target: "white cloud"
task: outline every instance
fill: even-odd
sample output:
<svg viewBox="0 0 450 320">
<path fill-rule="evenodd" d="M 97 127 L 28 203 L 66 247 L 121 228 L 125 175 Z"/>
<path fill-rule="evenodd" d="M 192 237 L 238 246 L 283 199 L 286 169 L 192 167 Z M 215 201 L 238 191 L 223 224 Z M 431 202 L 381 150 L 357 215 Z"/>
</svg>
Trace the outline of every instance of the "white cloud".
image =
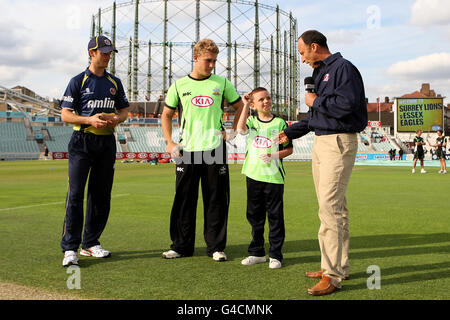
<svg viewBox="0 0 450 320">
<path fill-rule="evenodd" d="M 23 71 L 19 68 L 15 67 L 0 65 L 0 85 L 14 81 L 18 79 L 23 79 L 24 75 L 25 75 Z"/>
<path fill-rule="evenodd" d="M 429 55 L 419 57 L 414 59 L 398 62 L 390 66 L 387 70 L 387 75 L 392 77 L 412 80 L 433 79 L 448 79 L 450 74 L 450 53 L 434 53 Z"/>
<path fill-rule="evenodd" d="M 0 84 L 5 86 L 26 85 L 32 90 L 43 96 L 52 95 L 56 92 L 55 88 L 59 86 L 59 91 L 63 91 L 68 83 L 62 83 L 60 79 L 68 79 L 83 70 L 87 65 L 87 43 L 89 39 L 91 17 L 98 9 L 100 1 L 81 0 L 76 3 L 65 1 L 46 0 L 38 1 L 22 1 L 0 0 L 1 13 L 0 26 Z"/>
<path fill-rule="evenodd" d="M 450 2 L 447 0 L 416 0 L 411 9 L 411 24 L 421 26 L 440 25 L 445 25 L 450 24 Z"/>
<path fill-rule="evenodd" d="M 339 29 L 341 30 L 332 31 L 328 32 L 327 37 L 328 43 L 335 44 L 339 46 L 343 44 L 351 44 L 355 43 L 360 39 L 362 34 L 359 31 L 355 30 L 351 30 Z"/>
</svg>

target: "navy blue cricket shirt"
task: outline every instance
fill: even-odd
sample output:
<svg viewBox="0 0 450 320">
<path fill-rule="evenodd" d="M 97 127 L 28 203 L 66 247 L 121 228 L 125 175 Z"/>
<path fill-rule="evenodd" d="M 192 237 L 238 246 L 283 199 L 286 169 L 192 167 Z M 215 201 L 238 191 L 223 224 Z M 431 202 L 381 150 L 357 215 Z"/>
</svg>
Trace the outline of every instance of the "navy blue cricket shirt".
<svg viewBox="0 0 450 320">
<path fill-rule="evenodd" d="M 111 114 L 118 110 L 128 107 L 129 103 L 127 99 L 120 79 L 112 75 L 105 71 L 103 76 L 99 77 L 94 74 L 87 68 L 86 70 L 71 79 L 65 91 L 61 107 L 75 111 L 77 115 L 84 116 L 91 116 L 100 113 Z M 73 129 L 78 131 L 82 130 L 102 135 L 114 133 L 113 128 L 108 127 L 101 129 L 97 129 L 91 126 L 83 125 L 84 126 L 75 125 Z"/>
</svg>

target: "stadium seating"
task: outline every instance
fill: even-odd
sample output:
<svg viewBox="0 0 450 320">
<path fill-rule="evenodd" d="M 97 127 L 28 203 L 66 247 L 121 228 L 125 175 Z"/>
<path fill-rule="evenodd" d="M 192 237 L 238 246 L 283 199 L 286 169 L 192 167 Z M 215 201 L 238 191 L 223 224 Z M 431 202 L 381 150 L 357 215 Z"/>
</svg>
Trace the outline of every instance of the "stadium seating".
<svg viewBox="0 0 450 320">
<path fill-rule="evenodd" d="M 25 127 L 23 122 L 1 122 L 0 125 L 0 152 L 15 153 L 40 153 L 39 147 L 36 141 L 27 141 L 27 136 Z"/>
<path fill-rule="evenodd" d="M 71 125 L 61 126 L 45 125 L 47 126 L 32 125 L 31 137 L 35 139 L 30 142 L 30 133 L 28 130 L 28 138 L 26 128 L 23 122 L 1 122 L 0 125 L 0 152 L 7 153 L 31 153 L 40 152 L 39 147 L 36 140 L 44 142 L 48 147 L 50 152 L 67 152 L 70 139 L 74 129 Z M 160 126 L 130 126 L 123 124 L 116 128 L 116 142 L 117 152 L 153 152 L 162 153 L 166 152 L 166 148 L 161 128 Z M 392 149 L 399 149 L 398 145 L 402 145 L 403 149 L 407 149 L 402 144 L 402 140 L 409 141 L 415 134 L 403 135 L 399 135 L 395 138 L 374 130 L 367 128 L 362 133 L 358 135 L 358 153 L 386 153 Z M 311 132 L 306 135 L 293 141 L 293 154 L 288 157 L 287 160 L 311 160 L 314 141 L 314 133 Z M 227 144 L 227 148 L 229 153 L 245 154 L 247 145 L 248 136 L 238 134 L 235 139 Z M 179 130 L 178 126 L 174 126 L 172 130 L 172 137 L 174 141 L 179 141 Z M 424 135 L 431 141 L 434 141 L 436 137 Z"/>
<path fill-rule="evenodd" d="M 373 147 L 375 151 L 386 152 L 392 149 L 396 149 L 397 148 L 393 145 L 387 140 L 385 141 L 381 141 L 376 143 L 372 143 L 372 147 Z"/>
<path fill-rule="evenodd" d="M 46 140 L 45 142 L 50 152 L 68 152 L 68 144 L 70 140 L 71 136 L 73 132 L 73 126 L 46 126 L 51 140 Z"/>
</svg>

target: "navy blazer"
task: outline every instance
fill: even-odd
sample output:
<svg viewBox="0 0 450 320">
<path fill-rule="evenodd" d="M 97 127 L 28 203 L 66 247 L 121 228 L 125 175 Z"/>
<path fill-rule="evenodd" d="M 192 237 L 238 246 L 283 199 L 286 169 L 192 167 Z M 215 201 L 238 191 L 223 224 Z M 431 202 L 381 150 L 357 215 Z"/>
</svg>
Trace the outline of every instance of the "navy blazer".
<svg viewBox="0 0 450 320">
<path fill-rule="evenodd" d="M 360 73 L 356 67 L 350 62 L 342 57 L 341 53 L 336 53 L 319 62 L 320 66 L 315 68 L 312 76 L 314 80 L 317 97 L 309 111 L 306 118 L 292 125 L 284 130 L 285 133 L 290 140 L 301 137 L 311 131 L 314 131 L 316 135 L 322 135 L 349 132 L 361 132 L 367 126 L 368 118 L 365 93 L 363 81 Z"/>
</svg>

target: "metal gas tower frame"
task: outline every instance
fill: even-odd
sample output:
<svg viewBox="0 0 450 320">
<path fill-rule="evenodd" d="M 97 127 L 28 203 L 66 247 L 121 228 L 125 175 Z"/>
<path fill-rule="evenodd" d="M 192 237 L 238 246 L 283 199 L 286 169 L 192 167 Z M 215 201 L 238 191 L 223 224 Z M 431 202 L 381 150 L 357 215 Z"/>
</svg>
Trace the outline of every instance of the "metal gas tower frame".
<svg viewBox="0 0 450 320">
<path fill-rule="evenodd" d="M 114 2 L 107 8 L 99 8 L 98 12 L 92 16 L 91 36 L 102 34 L 109 36 L 120 52 L 112 54 L 108 72 L 121 77 L 130 101 L 155 101 L 161 95 L 165 96 L 170 85 L 173 81 L 186 75 L 191 71 L 193 64 L 193 46 L 200 39 L 209 38 L 215 41 L 220 50 L 214 72 L 227 78 L 234 83 L 239 93 L 243 94 L 258 86 L 263 86 L 271 92 L 274 106 L 274 113 L 295 121 L 299 106 L 299 64 L 296 46 L 297 40 L 297 21 L 291 14 L 280 9 L 278 5 L 274 6 L 263 4 L 258 0 L 135 0 L 118 3 Z"/>
</svg>

